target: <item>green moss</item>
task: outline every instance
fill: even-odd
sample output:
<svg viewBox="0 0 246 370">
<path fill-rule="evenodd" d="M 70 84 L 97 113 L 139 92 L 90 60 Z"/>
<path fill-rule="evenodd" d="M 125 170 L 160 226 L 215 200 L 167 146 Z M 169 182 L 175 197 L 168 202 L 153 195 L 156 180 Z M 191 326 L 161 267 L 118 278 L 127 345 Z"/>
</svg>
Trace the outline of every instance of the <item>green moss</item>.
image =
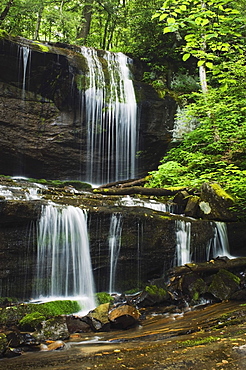
<svg viewBox="0 0 246 370">
<path fill-rule="evenodd" d="M 28 314 L 22 318 L 19 322 L 19 326 L 22 330 L 33 331 L 31 330 L 36 330 L 42 321 L 43 321 L 47 318 L 44 315 L 38 312 L 34 312 L 30 314 Z"/>
<path fill-rule="evenodd" d="M 47 46 L 37 41 L 33 41 L 33 44 L 37 45 L 42 52 L 49 52 L 50 50 L 51 49 Z"/>
<path fill-rule="evenodd" d="M 8 34 L 5 30 L 1 29 L 0 30 L 0 38 L 4 38 L 4 37 L 8 36 Z"/>
<path fill-rule="evenodd" d="M 21 304 L 16 306 L 12 306 L 3 308 L 0 308 L 0 320 L 1 324 L 6 325 L 10 325 L 18 322 L 24 318 L 27 314 L 38 313 L 42 315 L 46 318 L 66 314 L 71 314 L 80 311 L 81 307 L 77 301 L 63 300 L 61 301 L 55 301 L 38 304 Z"/>
<path fill-rule="evenodd" d="M 109 294 L 105 292 L 99 292 L 97 293 L 96 294 L 96 298 L 98 305 L 104 304 L 107 303 L 112 303 L 114 300 L 114 298 Z"/>
<path fill-rule="evenodd" d="M 158 287 L 155 285 L 150 285 L 145 287 L 144 291 L 146 291 L 149 295 L 157 297 L 161 299 L 164 299 L 168 297 L 168 293 L 164 288 Z"/>
<path fill-rule="evenodd" d="M 234 201 L 233 197 L 226 192 L 226 191 L 221 188 L 219 184 L 215 183 L 211 184 L 211 186 L 214 191 L 218 196 L 227 200 L 229 200 L 233 202 L 234 202 Z"/>
<path fill-rule="evenodd" d="M 65 186 L 69 186 L 69 185 L 74 187 L 77 190 L 88 189 L 93 187 L 90 184 L 76 180 L 72 180 L 74 181 L 64 181 L 63 184 Z"/>
<path fill-rule="evenodd" d="M 201 345 L 214 342 L 219 340 L 222 338 L 218 337 L 211 336 L 204 338 L 200 338 L 192 340 L 188 340 L 184 341 L 179 344 L 182 347 L 191 347 L 199 345 Z"/>
</svg>

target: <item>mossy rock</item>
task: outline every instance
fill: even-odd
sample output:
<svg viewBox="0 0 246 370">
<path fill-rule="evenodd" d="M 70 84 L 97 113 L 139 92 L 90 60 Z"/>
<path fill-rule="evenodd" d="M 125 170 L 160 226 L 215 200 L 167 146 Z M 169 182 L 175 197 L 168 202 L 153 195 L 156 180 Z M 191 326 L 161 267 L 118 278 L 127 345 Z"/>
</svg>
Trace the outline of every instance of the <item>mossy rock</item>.
<svg viewBox="0 0 246 370">
<path fill-rule="evenodd" d="M 77 301 L 65 300 L 58 301 L 54 301 L 38 304 L 30 304 L 32 303 L 24 304 L 20 304 L 15 306 L 11 306 L 3 308 L 0 308 L 0 323 L 3 325 L 12 325 L 16 324 L 27 315 L 34 313 L 38 313 L 46 318 L 49 318 L 54 316 L 71 314 L 80 311 L 81 307 Z"/>
<path fill-rule="evenodd" d="M 220 299 L 221 301 L 229 299 L 233 296 L 233 292 L 234 293 L 240 289 L 240 278 L 238 277 L 234 274 L 224 269 L 220 269 L 218 273 L 214 275 L 211 283 L 208 289 L 208 292 L 212 294 L 215 298 Z"/>
<path fill-rule="evenodd" d="M 113 303 L 114 299 L 109 293 L 105 292 L 99 292 L 97 293 L 96 294 L 96 301 L 98 302 L 98 306 L 99 305 L 106 303 Z"/>
<path fill-rule="evenodd" d="M 8 345 L 8 341 L 6 335 L 4 333 L 0 333 L 0 356 L 2 356 L 5 351 L 6 350 Z"/>
<path fill-rule="evenodd" d="M 149 285 L 145 287 L 145 288 L 138 299 L 138 306 L 140 307 L 144 307 L 153 306 L 156 304 L 169 300 L 170 296 L 168 292 L 165 288 L 161 287 L 159 287 L 156 285 Z"/>
<path fill-rule="evenodd" d="M 203 279 L 197 276 L 197 274 L 191 273 L 183 277 L 182 282 L 182 290 L 184 294 L 188 294 L 190 298 L 194 303 L 200 299 L 201 295 L 205 293 L 207 289 L 207 285 Z"/>
<path fill-rule="evenodd" d="M 221 188 L 219 184 L 215 183 L 210 184 L 208 183 L 204 183 L 201 188 L 201 197 L 200 195 L 201 200 L 200 205 L 200 215 L 203 219 L 207 219 L 223 221 L 233 221 L 234 219 L 230 209 L 234 204 L 234 199 L 226 192 Z"/>
<path fill-rule="evenodd" d="M 44 315 L 38 312 L 34 312 L 30 314 L 28 314 L 21 319 L 19 323 L 19 327 L 21 330 L 28 331 L 32 331 L 36 330 L 41 327 L 41 322 L 45 320 L 46 318 Z"/>
<path fill-rule="evenodd" d="M 36 340 L 41 341 L 52 340 L 52 341 L 68 339 L 70 335 L 66 322 L 66 318 L 62 316 L 58 316 L 45 321 L 42 321 L 41 326 L 41 328 L 36 331 L 36 332 L 32 334 Z"/>
</svg>

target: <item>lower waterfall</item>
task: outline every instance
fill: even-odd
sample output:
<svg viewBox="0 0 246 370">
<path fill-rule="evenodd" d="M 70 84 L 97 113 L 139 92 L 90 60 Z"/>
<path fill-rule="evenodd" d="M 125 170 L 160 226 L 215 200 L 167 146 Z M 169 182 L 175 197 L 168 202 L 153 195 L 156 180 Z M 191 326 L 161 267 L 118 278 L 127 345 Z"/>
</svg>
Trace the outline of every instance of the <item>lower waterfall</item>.
<svg viewBox="0 0 246 370">
<path fill-rule="evenodd" d="M 213 222 L 214 228 L 214 237 L 211 241 L 210 239 L 207 250 L 207 261 L 211 258 L 215 258 L 219 256 L 225 256 L 229 258 L 233 258 L 235 257 L 230 254 L 229 245 L 229 244 L 227 232 L 227 228 L 226 223 L 222 222 L 215 221 Z"/>
<path fill-rule="evenodd" d="M 110 273 L 109 288 L 109 292 L 110 294 L 114 292 L 115 288 L 115 279 L 117 263 L 120 251 L 121 243 L 122 221 L 122 215 L 119 213 L 114 213 L 111 218 L 109 234 L 109 242 L 110 264 Z"/>
<path fill-rule="evenodd" d="M 185 264 L 191 262 L 191 253 L 190 249 L 191 239 L 191 224 L 192 223 L 181 220 L 176 220 L 176 256 L 174 264 L 176 266 L 184 265 Z"/>
<path fill-rule="evenodd" d="M 38 228 L 37 263 L 36 288 L 34 294 L 35 298 L 46 299 L 62 299 L 75 299 L 81 302 L 82 310 L 87 311 L 95 307 L 94 288 L 94 283 L 90 255 L 88 234 L 87 233 L 87 212 L 77 207 L 69 206 L 65 207 L 48 204 L 50 205 L 43 206 Z"/>
</svg>

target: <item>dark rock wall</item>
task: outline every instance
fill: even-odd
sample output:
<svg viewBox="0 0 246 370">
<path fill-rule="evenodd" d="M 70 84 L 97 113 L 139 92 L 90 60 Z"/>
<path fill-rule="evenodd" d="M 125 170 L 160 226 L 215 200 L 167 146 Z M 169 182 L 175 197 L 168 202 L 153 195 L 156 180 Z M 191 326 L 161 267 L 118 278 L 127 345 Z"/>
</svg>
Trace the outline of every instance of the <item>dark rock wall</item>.
<svg viewBox="0 0 246 370">
<path fill-rule="evenodd" d="M 39 178 L 64 179 L 84 179 L 86 158 L 86 130 L 81 113 L 83 109 L 81 97 L 81 86 L 78 85 L 78 81 L 83 82 L 85 63 L 84 57 L 78 52 L 78 48 L 70 46 L 65 48 L 43 45 L 19 38 L 17 39 L 0 39 L 0 173 L 7 175 L 22 175 Z M 145 84 L 138 80 L 134 81 L 138 105 L 140 130 L 139 131 L 139 176 L 146 174 L 149 170 L 156 169 L 160 159 L 164 154 L 170 141 L 170 129 L 172 129 L 176 105 L 170 97 L 161 100 L 152 87 Z M 22 46 L 29 46 L 30 52 L 26 72 L 25 91 L 23 91 L 23 65 Z"/>
</svg>

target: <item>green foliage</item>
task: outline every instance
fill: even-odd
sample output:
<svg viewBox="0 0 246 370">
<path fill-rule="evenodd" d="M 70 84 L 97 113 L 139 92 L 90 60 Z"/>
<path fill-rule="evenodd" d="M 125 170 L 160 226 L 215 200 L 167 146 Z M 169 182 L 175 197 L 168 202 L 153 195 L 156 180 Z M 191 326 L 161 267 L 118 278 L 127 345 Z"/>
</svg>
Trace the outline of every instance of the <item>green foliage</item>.
<svg viewBox="0 0 246 370">
<path fill-rule="evenodd" d="M 103 292 L 100 292 L 96 293 L 96 300 L 98 304 L 99 305 L 107 303 L 113 303 L 114 299 L 109 293 Z"/>
<path fill-rule="evenodd" d="M 151 172 L 151 177 L 148 186 L 158 187 L 175 186 L 199 187 L 203 182 L 217 182 L 237 201 L 233 209 L 241 218 L 245 218 L 246 202 L 246 111 L 246 99 L 245 95 L 246 83 L 246 65 L 243 57 L 239 55 L 237 59 L 225 62 L 214 68 L 211 78 L 213 85 L 208 92 L 205 99 L 203 95 L 197 92 L 184 97 L 184 101 L 189 99 L 190 103 L 186 105 L 186 118 L 196 119 L 198 123 L 197 127 L 191 132 L 184 135 L 184 139 L 179 146 L 171 149 L 163 159 L 157 171 Z"/>
</svg>

